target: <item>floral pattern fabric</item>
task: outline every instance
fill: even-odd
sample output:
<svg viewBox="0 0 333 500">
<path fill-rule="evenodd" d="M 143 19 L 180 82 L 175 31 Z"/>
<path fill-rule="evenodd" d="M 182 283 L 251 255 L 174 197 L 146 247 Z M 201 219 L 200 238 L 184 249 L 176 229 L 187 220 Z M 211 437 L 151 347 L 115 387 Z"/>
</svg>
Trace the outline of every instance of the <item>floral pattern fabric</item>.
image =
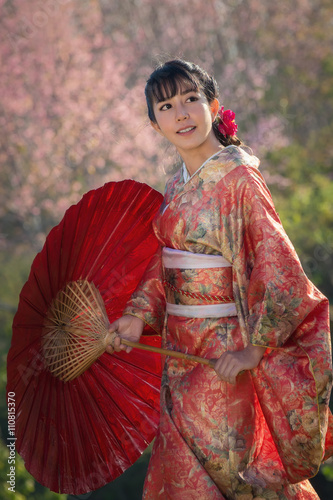
<svg viewBox="0 0 333 500">
<path fill-rule="evenodd" d="M 324 456 L 326 434 L 326 458 L 333 453 L 331 434 L 332 426 L 327 430 L 331 415 L 328 408 L 332 379 L 332 373 L 327 300 L 306 277 L 293 247 L 280 222 L 267 187 L 258 169 L 258 160 L 238 147 L 232 146 L 223 149 L 213 157 L 185 183 L 182 169 L 168 182 L 164 201 L 155 220 L 155 231 L 162 246 L 198 253 L 222 255 L 232 264 L 232 275 L 224 275 L 223 288 L 232 292 L 237 309 L 237 317 L 204 319 L 164 316 L 165 292 L 161 285 L 165 276 L 160 257 L 157 256 L 124 312 L 141 318 L 162 334 L 162 343 L 169 348 L 209 358 L 217 358 L 227 350 L 241 350 L 249 343 L 268 347 L 257 369 L 240 373 L 235 386 L 222 382 L 211 368 L 186 361 L 166 358 L 161 389 L 161 419 L 145 483 L 144 498 L 149 499 L 264 499 L 314 499 L 318 496 L 306 479 L 316 474 Z M 217 274 L 205 270 L 201 281 L 196 278 L 192 287 L 205 294 Z M 186 273 L 186 287 L 191 291 L 191 272 Z"/>
</svg>

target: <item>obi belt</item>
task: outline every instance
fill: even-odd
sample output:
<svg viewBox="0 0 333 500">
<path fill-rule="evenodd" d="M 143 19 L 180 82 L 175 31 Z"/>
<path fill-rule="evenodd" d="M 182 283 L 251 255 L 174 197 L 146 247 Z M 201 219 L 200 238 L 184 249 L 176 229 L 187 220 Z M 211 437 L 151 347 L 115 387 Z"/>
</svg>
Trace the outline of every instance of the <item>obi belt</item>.
<svg viewBox="0 0 333 500">
<path fill-rule="evenodd" d="M 164 247 L 162 253 L 162 259 L 164 271 L 164 284 L 166 295 L 166 312 L 170 315 L 193 318 L 211 318 L 237 316 L 236 306 L 233 298 L 232 287 L 232 266 L 222 255 L 210 255 L 188 252 Z"/>
</svg>

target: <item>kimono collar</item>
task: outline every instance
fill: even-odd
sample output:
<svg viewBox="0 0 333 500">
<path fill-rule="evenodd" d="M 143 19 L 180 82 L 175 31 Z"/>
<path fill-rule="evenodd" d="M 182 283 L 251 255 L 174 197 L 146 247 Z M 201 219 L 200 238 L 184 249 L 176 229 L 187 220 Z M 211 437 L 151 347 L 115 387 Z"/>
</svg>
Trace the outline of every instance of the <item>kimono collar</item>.
<svg viewBox="0 0 333 500">
<path fill-rule="evenodd" d="M 232 145 L 226 147 L 215 153 L 204 162 L 196 171 L 193 175 L 190 175 L 184 163 L 183 164 L 181 170 L 180 182 L 183 181 L 184 185 L 188 183 L 192 178 L 200 172 L 207 163 L 216 158 L 224 152 L 229 148 L 233 148 L 230 152 L 231 158 L 235 160 L 239 164 L 246 164 L 256 168 L 258 168 L 260 163 L 257 157 L 253 155 L 248 154 L 244 149 Z"/>
<path fill-rule="evenodd" d="M 212 159 L 220 154 L 225 148 L 224 148 L 219 151 L 216 152 L 212 155 L 196 170 L 192 176 L 189 173 L 185 165 L 185 163 L 183 163 L 182 168 L 182 178 L 185 184 L 195 175 Z"/>
</svg>

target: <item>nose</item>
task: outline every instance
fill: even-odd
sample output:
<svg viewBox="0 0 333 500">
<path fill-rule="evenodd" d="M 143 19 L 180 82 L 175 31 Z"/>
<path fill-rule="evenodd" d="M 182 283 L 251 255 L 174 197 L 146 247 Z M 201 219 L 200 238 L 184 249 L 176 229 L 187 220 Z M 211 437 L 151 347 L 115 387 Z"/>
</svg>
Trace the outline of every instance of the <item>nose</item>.
<svg viewBox="0 0 333 500">
<path fill-rule="evenodd" d="M 178 122 L 180 122 L 186 120 L 189 116 L 188 112 L 185 110 L 183 106 L 179 106 L 178 108 L 177 106 L 177 111 L 176 118 Z"/>
</svg>

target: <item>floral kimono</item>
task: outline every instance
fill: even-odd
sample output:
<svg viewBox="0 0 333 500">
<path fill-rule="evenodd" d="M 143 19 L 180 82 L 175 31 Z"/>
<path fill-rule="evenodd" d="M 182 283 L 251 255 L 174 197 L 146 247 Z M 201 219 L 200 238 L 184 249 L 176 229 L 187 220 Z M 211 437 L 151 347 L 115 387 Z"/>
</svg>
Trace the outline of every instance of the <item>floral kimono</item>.
<svg viewBox="0 0 333 500">
<path fill-rule="evenodd" d="M 162 335 L 162 342 L 165 347 L 207 358 L 219 358 L 225 350 L 243 350 L 249 342 L 267 348 L 258 368 L 238 374 L 236 385 L 221 381 L 212 368 L 189 361 L 166 357 L 162 379 L 160 423 L 144 487 L 144 499 L 200 500 L 225 499 L 313 499 L 318 497 L 307 479 L 316 474 L 325 454 L 325 435 L 328 442 L 328 421 L 331 417 L 328 407 L 332 376 L 327 300 L 306 277 L 294 249 L 283 228 L 276 212 L 268 189 L 258 169 L 258 159 L 235 146 L 229 146 L 213 156 L 190 178 L 184 166 L 168 183 L 164 201 L 154 222 L 154 228 L 162 247 L 200 254 L 223 256 L 233 266 L 219 271 L 215 269 L 164 269 L 160 253 L 156 255 L 124 312 L 141 318 Z M 205 296 L 210 296 L 215 304 L 219 296 L 231 296 L 236 305 L 237 315 L 226 317 L 188 318 L 165 313 L 166 302 L 181 303 L 185 296 L 186 304 L 201 304 Z M 326 457 L 332 454 L 332 442 L 326 443 Z"/>
</svg>

